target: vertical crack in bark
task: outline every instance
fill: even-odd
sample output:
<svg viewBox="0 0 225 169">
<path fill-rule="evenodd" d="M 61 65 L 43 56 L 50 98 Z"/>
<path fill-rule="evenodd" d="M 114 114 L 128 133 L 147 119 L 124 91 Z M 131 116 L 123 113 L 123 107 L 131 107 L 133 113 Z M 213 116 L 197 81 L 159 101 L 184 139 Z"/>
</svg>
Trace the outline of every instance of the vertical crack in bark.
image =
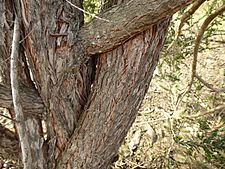
<svg viewBox="0 0 225 169">
<path fill-rule="evenodd" d="M 86 57 L 82 48 L 82 44 L 78 36 L 78 32 L 83 24 L 83 13 L 64 1 L 42 2 L 41 6 L 37 1 L 28 1 L 23 3 L 27 7 L 24 8 L 25 18 L 29 18 L 31 22 L 29 26 L 24 28 L 24 40 L 23 42 L 30 67 L 34 75 L 34 79 L 40 94 L 47 108 L 47 120 L 46 118 L 48 136 L 47 140 L 48 148 L 49 168 L 54 168 L 58 155 L 63 151 L 64 147 L 77 125 L 77 121 L 82 113 L 88 97 L 90 93 L 94 64 L 91 58 Z M 81 0 L 73 2 L 77 7 L 82 7 L 82 1 Z"/>
<path fill-rule="evenodd" d="M 90 93 L 92 68 L 95 63 L 85 58 L 87 52 L 78 36 L 80 28 L 83 24 L 83 16 L 82 12 L 73 9 L 69 4 L 64 1 L 29 1 L 21 0 L 23 7 L 24 28 L 23 33 L 24 37 L 21 41 L 25 48 L 25 54 L 27 58 L 34 77 L 34 81 L 48 111 L 47 115 L 48 133 L 48 156 L 49 164 L 48 168 L 55 168 L 59 156 L 64 150 L 66 144 L 75 129 L 75 134 L 72 139 L 74 143 L 67 146 L 65 153 L 68 153 L 61 162 L 67 163 L 71 167 L 76 168 L 76 166 L 87 168 L 105 168 L 101 165 L 108 165 L 111 158 L 116 152 L 122 137 L 124 137 L 129 127 L 132 123 L 146 91 L 157 59 L 165 36 L 164 29 L 159 28 L 159 23 L 152 27 L 150 32 L 147 31 L 142 34 L 142 26 L 140 29 L 140 36 L 135 34 L 135 39 L 131 38 L 130 41 L 124 40 L 120 43 L 127 42 L 113 51 L 106 53 L 100 55 L 92 95 L 87 104 L 87 99 Z M 33 127 L 29 124 L 35 125 L 35 120 L 27 119 L 26 126 L 33 129 L 28 130 L 30 135 L 38 138 L 36 142 L 33 137 L 31 142 L 38 146 L 41 150 L 43 142 L 35 132 L 38 128 Z M 72 3 L 80 7 L 83 0 L 74 0 Z M 157 37 L 159 41 L 145 38 L 147 34 L 152 37 Z M 83 114 L 81 124 L 76 124 L 81 114 Z M 157 19 L 153 11 L 153 15 L 156 23 Z M 103 33 L 110 34 L 117 30 Z M 186 3 L 191 0 L 181 0 Z M 105 39 L 106 46 L 109 39 Z M 141 48 L 135 49 L 136 45 Z M 168 0 L 163 4 L 167 5 Z M 86 37 L 87 39 L 92 40 L 90 37 Z M 66 71 L 72 67 L 72 70 Z M 39 151 L 31 151 L 35 153 Z M 112 154 L 108 154 L 111 150 Z"/>
<path fill-rule="evenodd" d="M 158 59 L 159 53 L 161 50 L 164 42 L 165 36 L 170 21 L 170 17 L 152 26 L 147 30 L 119 47 L 110 52 L 102 54 L 99 56 L 95 82 L 93 88 L 93 93 L 85 112 L 82 117 L 79 125 L 65 151 L 62 155 L 57 167 L 59 168 L 75 168 L 84 169 L 88 168 L 103 169 L 107 168 L 113 158 L 116 154 L 121 142 L 132 124 L 135 118 L 144 96 L 148 89 L 149 84 Z"/>
<path fill-rule="evenodd" d="M 96 77 L 94 83 L 93 92 L 88 104 L 79 124 L 79 128 L 75 132 L 71 141 L 62 155 L 57 167 L 60 168 L 75 168 L 84 169 L 89 168 L 104 169 L 108 167 L 111 161 L 116 154 L 122 140 L 125 136 L 128 130 L 132 124 L 146 92 L 158 59 L 158 57 L 164 42 L 166 32 L 171 18 L 168 18 L 152 26 L 146 31 L 135 37 L 111 52 L 105 53 L 100 55 L 98 60 Z"/>
<path fill-rule="evenodd" d="M 0 20 L 0 37 L 1 35 L 0 42 L 0 82 L 5 84 L 10 85 L 10 73 L 9 69 L 10 65 L 10 54 L 12 38 L 12 32 L 13 26 L 12 28 L 13 22 L 13 7 L 12 2 L 8 1 L 4 2 L 1 0 L 0 3 L 0 11 L 1 15 Z"/>
</svg>

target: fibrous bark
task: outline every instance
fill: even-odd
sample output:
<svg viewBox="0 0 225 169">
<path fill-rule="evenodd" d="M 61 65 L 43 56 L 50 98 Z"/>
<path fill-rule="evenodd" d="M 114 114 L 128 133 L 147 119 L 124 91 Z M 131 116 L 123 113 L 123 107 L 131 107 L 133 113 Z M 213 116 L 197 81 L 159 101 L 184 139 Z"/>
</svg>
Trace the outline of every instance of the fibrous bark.
<svg viewBox="0 0 225 169">
<path fill-rule="evenodd" d="M 18 74 L 17 70 L 19 51 L 20 30 L 20 23 L 18 17 L 16 16 L 15 18 L 12 45 L 12 49 L 10 58 L 11 62 L 10 73 L 11 84 L 12 92 L 13 103 L 14 107 L 15 115 L 16 122 L 18 134 L 21 146 L 22 154 L 22 160 L 24 165 L 24 169 L 28 169 L 32 164 L 32 159 L 34 158 L 30 158 L 31 154 L 29 143 L 28 134 L 26 129 L 26 125 L 24 115 L 22 108 L 21 101 L 19 93 L 19 89 Z"/>
<path fill-rule="evenodd" d="M 191 3 L 191 0 L 165 0 L 161 1 L 157 0 L 134 0 L 127 3 L 123 3 L 118 6 L 116 6 L 98 16 L 105 20 L 100 20 L 97 18 L 93 19 L 93 21 L 81 28 L 80 34 L 84 42 L 84 48 L 88 55 L 89 54 L 103 53 L 109 51 L 118 46 L 122 44 L 129 39 L 130 39 L 136 35 L 139 34 L 145 30 L 149 29 L 149 25 L 150 26 L 166 18 L 176 12 L 182 7 Z"/>
<path fill-rule="evenodd" d="M 97 72 L 92 95 L 89 101 L 89 105 L 84 113 L 79 126 L 75 132 L 70 142 L 66 148 L 58 165 L 58 169 L 63 168 L 75 168 L 84 169 L 88 168 L 103 169 L 110 164 L 111 161 L 116 154 L 120 144 L 134 121 L 135 117 L 145 95 L 159 56 L 165 38 L 165 34 L 169 24 L 170 17 L 152 26 L 146 31 L 130 40 L 111 52 L 105 53 L 99 56 Z"/>
<path fill-rule="evenodd" d="M 10 71 L 8 71 L 8 69 L 10 66 L 10 49 L 12 40 L 13 22 L 13 7 L 11 2 L 9 1 L 4 2 L 4 0 L 0 0 L 0 15 L 1 13 L 0 22 L 0 82 L 1 82 L 8 85 L 10 84 Z"/>
<path fill-rule="evenodd" d="M 21 84 L 20 83 L 19 90 L 24 113 L 27 115 L 25 116 L 36 116 L 43 117 L 46 110 L 45 111 L 45 107 L 41 98 L 35 89 L 30 87 L 25 86 Z M 0 107 L 8 108 L 9 109 L 13 109 L 12 97 L 11 92 L 11 88 L 7 87 L 4 85 L 0 84 Z"/>
<path fill-rule="evenodd" d="M 47 139 L 42 142 L 43 134 L 34 131 L 39 129 L 35 123 L 37 119 L 33 116 L 26 121 L 26 130 L 39 141 L 31 140 L 36 146 L 33 153 L 44 154 L 43 145 L 46 145 L 47 155 L 43 161 L 48 163 L 48 168 L 75 168 L 79 169 L 94 168 L 106 168 L 115 154 L 121 142 L 134 120 L 140 105 L 148 88 L 150 80 L 158 59 L 159 53 L 162 48 L 171 15 L 182 7 L 189 4 L 192 0 L 165 0 L 161 1 L 153 0 L 126 0 L 99 15 L 105 20 L 94 19 L 90 24 L 83 26 L 83 14 L 66 1 L 36 1 L 20 0 L 22 25 L 21 30 L 22 37 L 20 43 L 22 49 L 19 53 L 26 58 L 27 66 L 31 72 L 33 83 L 38 93 L 37 98 L 41 98 L 47 113 L 43 117 L 47 125 Z M 82 0 L 74 0 L 70 2 L 82 9 Z M 26 98 L 30 94 L 21 92 L 21 99 Z M 118 1 L 110 1 L 108 7 L 118 4 Z M 0 32 L 7 34 L 7 30 L 1 28 Z M 31 161 L 37 159 L 37 156 L 31 156 Z M 42 106 L 40 99 L 35 105 Z M 25 72 L 27 79 L 26 83 L 31 79 Z M 29 101 L 24 101 L 27 105 L 32 106 Z M 6 41 L 0 41 L 5 46 Z"/>
<path fill-rule="evenodd" d="M 20 138 L 20 148 L 22 149 L 22 153 L 13 154 L 12 157 L 17 155 L 19 160 L 21 160 L 21 154 L 24 160 L 24 168 L 43 168 L 45 165 L 43 146 L 44 141 L 43 138 L 43 133 L 41 125 L 41 119 L 40 114 L 43 114 L 44 111 L 38 115 L 35 110 L 30 111 L 32 112 L 27 112 L 31 106 L 25 108 L 26 104 L 32 102 L 27 99 L 32 98 L 34 99 L 35 95 L 31 96 L 30 94 L 34 93 L 35 88 L 25 92 L 20 93 L 23 89 L 29 86 L 35 87 L 34 86 L 29 73 L 28 65 L 27 65 L 23 48 L 21 44 L 21 38 L 20 33 L 22 33 L 20 25 L 15 18 L 21 19 L 20 14 L 20 1 L 0 1 L 0 9 L 2 10 L 0 31 L 1 35 L 0 49 L 1 53 L 0 52 L 1 64 L 3 65 L 1 75 L 1 81 L 5 86 L 9 87 L 11 86 L 14 94 L 11 97 L 11 92 L 8 90 L 4 91 L 5 87 L 1 86 L 1 95 L 3 106 L 9 108 L 15 128 L 15 136 L 18 132 L 20 135 L 19 140 Z M 11 54 L 11 72 L 9 70 L 10 52 Z M 40 98 L 41 97 L 37 98 L 38 102 L 31 105 L 39 105 L 36 103 L 40 102 Z M 12 85 L 10 85 L 9 75 L 11 73 L 11 79 Z M 27 111 L 25 115 L 21 114 L 24 110 Z M 0 141 L 6 141 L 3 136 Z M 14 101 L 13 106 L 11 105 L 13 99 Z M 4 103 L 5 98 L 8 102 Z M 14 31 L 12 31 L 14 26 Z M 14 149 L 12 146 L 12 150 Z"/>
<path fill-rule="evenodd" d="M 125 12 L 122 12 L 125 14 L 123 15 L 117 12 L 110 12 L 116 15 L 112 17 L 116 18 L 118 17 L 125 18 L 123 22 L 117 19 L 117 21 L 120 26 L 113 27 L 111 22 L 106 22 L 101 20 L 95 19 L 89 24 L 82 27 L 80 33 L 84 42 L 86 51 L 85 49 L 84 51 L 87 55 L 104 52 L 117 46 L 132 37 L 131 35 L 135 36 L 138 32 L 142 32 L 138 25 L 139 24 L 134 21 L 138 21 L 137 17 L 139 17 L 140 10 L 135 10 L 135 5 L 133 9 L 129 9 L 137 12 L 132 12 L 133 16 L 127 16 Z M 165 17 L 171 15 L 182 7 L 191 3 L 191 0 L 184 0 L 180 1 L 174 1 L 169 2 L 165 5 L 157 5 L 156 1 L 151 1 L 144 5 L 147 7 L 154 9 L 158 9 L 156 10 L 147 11 L 148 13 L 143 14 L 143 18 L 139 18 L 147 21 L 144 27 L 143 25 L 143 30 L 148 28 L 152 24 L 160 19 L 157 12 L 160 12 L 164 7 L 164 10 L 168 10 L 168 14 L 164 13 L 161 14 L 160 17 Z M 134 29 L 130 28 L 129 27 L 129 31 L 125 31 L 128 29 L 125 27 L 129 22 L 127 21 L 132 21 L 133 27 Z M 74 71 L 73 66 L 69 67 L 69 63 L 64 70 L 65 72 Z M 48 36 L 53 36 L 61 38 L 65 35 L 61 33 L 62 34 L 51 34 Z M 30 35 L 34 30 L 31 29 L 25 37 L 25 38 L 29 38 L 28 34 Z M 106 14 L 101 14 L 101 17 L 106 18 L 108 14 L 107 15 L 107 11 Z M 2 50 L 1 55 L 1 59 L 6 55 Z M 174 10 L 171 4 L 172 2 L 174 6 L 174 2 L 176 3 Z M 118 10 L 124 8 L 120 7 L 114 7 Z M 155 18 L 155 20 L 149 19 L 151 16 Z M 4 63 L 4 59 L 1 64 L 5 63 L 7 61 L 7 57 Z M 134 1 L 134 3 L 140 3 L 140 1 Z M 39 105 L 39 99 L 37 99 L 37 104 Z M 6 47 L 0 49 L 7 49 L 7 45 Z M 105 42 L 108 42 L 108 45 L 103 45 L 107 43 Z M 2 32 L 1 34 L 8 35 Z M 125 37 L 120 35 L 125 34 Z M 103 27 L 102 24 L 106 24 Z M 115 30 L 116 27 L 119 30 Z M 107 29 L 109 31 L 103 31 Z M 0 42 L 4 44 L 2 40 Z M 30 95 L 34 95 L 31 92 Z M 34 104 L 36 101 L 33 100 Z M 101 37 L 103 39 L 98 39 Z M 129 32 L 129 35 L 126 33 Z M 6 72 L 8 71 L 3 71 Z M 0 100 L 1 101 L 1 97 Z"/>
</svg>

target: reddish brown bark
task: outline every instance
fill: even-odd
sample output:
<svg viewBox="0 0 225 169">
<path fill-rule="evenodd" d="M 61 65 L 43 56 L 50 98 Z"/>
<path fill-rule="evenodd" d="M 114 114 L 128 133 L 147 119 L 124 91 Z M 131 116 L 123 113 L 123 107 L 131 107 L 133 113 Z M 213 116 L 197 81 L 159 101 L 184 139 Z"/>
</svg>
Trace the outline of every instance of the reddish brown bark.
<svg viewBox="0 0 225 169">
<path fill-rule="evenodd" d="M 111 52 L 105 53 L 100 55 L 98 61 L 98 66 L 92 95 L 89 101 L 89 105 L 84 113 L 78 129 L 75 132 L 70 143 L 62 155 L 62 158 L 58 164 L 58 168 L 97 168 L 102 169 L 109 165 L 111 161 L 116 154 L 120 144 L 134 120 L 146 92 L 158 59 L 159 53 L 163 45 L 165 34 L 169 24 L 170 18 L 168 18 L 163 21 L 151 27 L 140 35 L 131 40 L 130 40 Z"/>
<path fill-rule="evenodd" d="M 122 0 L 122 1 L 119 0 L 118 2 L 124 2 L 118 6 L 114 6 L 111 10 L 107 10 L 98 16 L 102 18 L 102 21 L 97 18 L 93 19 L 93 21 L 88 24 L 83 26 L 80 32 L 81 37 L 84 39 L 84 47 L 85 51 L 89 54 L 103 53 L 111 50 L 117 46 L 122 44 L 129 39 L 130 39 L 146 30 L 148 30 L 150 26 L 163 20 L 169 16 L 173 13 L 177 12 L 180 8 L 186 5 L 191 3 L 191 0 L 165 0 L 161 1 L 155 0 L 150 0 L 132 1 L 128 4 L 129 1 Z M 116 0 L 114 1 L 106 1 L 107 6 L 112 6 L 118 3 L 117 2 Z"/>
</svg>

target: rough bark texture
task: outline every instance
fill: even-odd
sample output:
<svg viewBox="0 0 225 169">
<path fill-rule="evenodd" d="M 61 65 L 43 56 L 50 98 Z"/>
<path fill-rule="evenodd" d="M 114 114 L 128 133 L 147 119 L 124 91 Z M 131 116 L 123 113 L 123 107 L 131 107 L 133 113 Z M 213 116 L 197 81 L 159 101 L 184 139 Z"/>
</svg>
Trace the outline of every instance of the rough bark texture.
<svg viewBox="0 0 225 169">
<path fill-rule="evenodd" d="M 11 62 L 10 67 L 10 77 L 11 81 L 12 95 L 14 108 L 16 123 L 19 138 L 22 152 L 22 161 L 24 165 L 24 169 L 29 169 L 32 164 L 32 159 L 34 158 L 30 158 L 31 154 L 31 152 L 29 146 L 29 137 L 27 131 L 26 129 L 25 131 L 26 125 L 25 120 L 20 98 L 19 91 L 18 70 L 17 72 L 19 54 L 20 28 L 20 23 L 18 17 L 16 16 L 15 18 L 12 45 L 12 49 L 10 58 Z"/>
<path fill-rule="evenodd" d="M 117 0 L 108 0 L 100 17 L 110 21 L 105 21 L 94 19 L 90 24 L 83 26 L 83 14 L 67 2 L 51 0 L 47 1 L 20 0 L 20 8 L 22 23 L 21 29 L 20 52 L 21 64 L 18 69 L 21 73 L 22 86 L 20 90 L 23 108 L 26 113 L 26 131 L 30 134 L 31 144 L 35 145 L 30 158 L 34 161 L 38 159 L 37 153 L 43 155 L 41 168 L 51 168 L 102 169 L 107 168 L 118 149 L 122 140 L 133 122 L 146 92 L 158 59 L 159 53 L 162 47 L 171 16 L 175 12 L 192 1 L 190 0 L 165 0 L 161 1 L 153 0 Z M 10 49 L 11 38 L 8 34 L 12 32 L 6 17 L 0 17 L 2 21 L 0 26 L 0 34 L 4 40 L 0 40 L 0 57 L 3 61 Z M 1 91 L 7 87 L 0 85 L 0 106 L 12 108 L 10 91 Z M 7 16 L 9 11 L 13 20 L 13 10 L 10 6 L 14 1 L 0 1 L 0 10 Z M 47 124 L 47 139 L 44 140 L 41 125 L 41 119 Z M 82 0 L 72 0 L 71 3 L 82 8 Z M 7 77 L 8 73 L 5 65 L 1 76 Z M 38 164 L 34 163 L 33 168 L 39 168 Z M 3 83 L 7 85 L 7 78 L 4 79 Z M 31 78 L 29 70 L 33 73 Z M 29 108 L 35 107 L 34 111 Z M 37 116 L 33 116 L 34 112 Z M 43 164 L 47 163 L 47 167 Z"/>
<path fill-rule="evenodd" d="M 134 120 L 141 104 L 144 96 L 148 89 L 148 86 L 157 62 L 160 50 L 161 50 L 165 38 L 165 34 L 169 24 L 170 18 L 168 18 L 163 21 L 150 27 L 149 29 L 111 52 L 102 54 L 99 56 L 95 82 L 93 92 L 88 105 L 87 109 L 84 113 L 78 129 L 76 131 L 70 143 L 62 155 L 62 158 L 58 165 L 58 169 L 65 168 L 74 168 L 85 169 L 89 168 L 102 169 L 106 168 L 116 154 L 120 144 Z"/>
<path fill-rule="evenodd" d="M 24 37 L 29 34 L 29 35 L 24 41 L 25 52 L 34 77 L 34 81 L 47 109 L 47 120 L 46 118 L 48 137 L 47 141 L 48 147 L 48 157 L 53 163 L 48 166 L 48 168 L 54 168 L 54 162 L 62 151 L 77 125 L 78 119 L 83 110 L 85 104 L 91 89 L 91 80 L 93 65 L 91 57 L 80 65 L 80 59 L 82 55 L 86 58 L 83 53 L 82 46 L 79 41 L 78 32 L 83 23 L 83 17 L 82 12 L 74 8 L 65 1 L 46 1 L 41 4 L 37 1 L 24 2 L 24 13 L 27 14 L 23 18 L 27 23 L 24 22 Z M 79 7 L 82 7 L 82 1 L 74 0 L 72 3 Z M 67 68 L 74 65 L 75 63 L 77 66 L 75 70 L 68 70 Z"/>
<path fill-rule="evenodd" d="M 0 18 L 0 82 L 9 85 L 10 83 L 10 71 L 8 70 L 10 66 L 10 51 L 12 39 L 13 31 L 13 8 L 12 4 L 8 1 L 4 2 L 4 0 L 0 0 L 0 14 L 2 15 Z"/>
<path fill-rule="evenodd" d="M 44 116 L 44 112 L 46 111 L 42 100 L 37 92 L 34 88 L 28 87 L 21 84 L 20 84 L 19 88 L 20 90 L 20 94 L 24 113 L 26 113 L 26 116 L 37 116 L 41 118 Z M 0 84 L 0 107 L 8 108 L 9 109 L 13 109 L 12 97 L 11 92 L 11 88 L 5 86 Z"/>
<path fill-rule="evenodd" d="M 98 16 L 104 19 L 100 20 L 96 18 L 91 22 L 83 27 L 80 32 L 81 37 L 84 41 L 84 47 L 85 51 L 89 54 L 103 53 L 112 49 L 122 44 L 129 39 L 146 30 L 152 25 L 159 22 L 161 20 L 163 20 L 172 14 L 176 12 L 183 6 L 191 3 L 191 0 L 165 0 L 161 1 L 157 0 L 145 0 L 125 1 L 123 0 L 121 5 L 115 6 Z M 118 1 L 106 1 L 107 7 L 110 7 L 117 4 Z M 120 0 L 118 2 L 122 2 Z"/>
<path fill-rule="evenodd" d="M 40 117 L 31 114 L 36 111 L 34 110 L 30 112 L 25 113 L 30 115 L 26 117 L 22 120 L 23 126 L 17 125 L 19 121 L 17 120 L 12 121 L 15 127 L 15 131 L 19 130 L 22 131 L 23 135 L 20 139 L 20 143 L 25 141 L 25 135 L 27 136 L 26 143 L 25 142 L 26 147 L 24 150 L 28 148 L 29 153 L 23 152 L 27 156 L 23 159 L 30 162 L 25 168 L 42 168 L 46 164 L 44 158 L 43 144 L 44 142 L 43 138 L 43 134 Z M 2 11 L 0 31 L 1 35 L 0 50 L 1 51 L 0 56 L 2 63 L 3 67 L 1 67 L 2 72 L 1 73 L 1 78 L 2 78 L 1 82 L 7 86 L 10 86 L 10 80 L 9 76 L 10 72 L 9 70 L 10 53 L 13 52 L 13 48 L 11 48 L 12 44 L 12 35 L 16 35 L 12 31 L 15 24 L 15 15 L 20 15 L 21 10 L 20 1 L 0 1 L 0 8 Z M 20 43 L 21 37 L 19 35 L 17 43 L 18 47 L 18 51 L 14 51 L 18 57 L 15 61 L 18 61 L 17 67 L 15 71 L 16 72 L 18 71 L 17 77 L 18 81 L 17 87 L 25 86 L 25 88 L 34 86 L 30 76 L 28 66 L 26 62 L 25 55 L 23 48 Z M 29 93 L 29 97 L 20 96 L 22 105 L 21 112 L 26 105 L 23 105 L 23 103 L 27 103 L 31 101 L 24 100 L 26 101 L 21 100 L 24 99 L 31 98 L 35 96 L 30 96 L 30 92 L 26 91 L 25 93 Z M 10 113 L 12 118 L 17 117 L 14 112 L 13 108 L 9 108 Z M 1 97 L 7 95 L 4 95 L 6 91 L 1 91 Z M 17 155 L 21 161 L 21 155 L 19 152 Z M 21 32 L 21 25 L 18 31 Z M 19 90 L 19 96 L 21 91 Z M 18 111 L 17 107 L 15 111 Z M 33 104 L 36 105 L 36 102 Z M 36 89 L 32 89 L 33 91 Z M 10 94 L 11 97 L 11 91 Z"/>
</svg>

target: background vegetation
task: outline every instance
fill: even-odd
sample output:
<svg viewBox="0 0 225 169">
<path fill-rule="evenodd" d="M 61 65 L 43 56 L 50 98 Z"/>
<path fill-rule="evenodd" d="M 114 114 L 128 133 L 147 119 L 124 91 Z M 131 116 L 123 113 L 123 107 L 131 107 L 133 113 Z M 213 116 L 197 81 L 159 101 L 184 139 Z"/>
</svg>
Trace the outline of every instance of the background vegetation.
<svg viewBox="0 0 225 169">
<path fill-rule="evenodd" d="M 185 169 L 189 168 L 198 169 L 208 169 L 225 168 L 225 75 L 225 13 L 216 16 L 214 20 L 208 25 L 200 42 L 194 78 L 192 80 L 194 69 L 193 71 L 194 49 L 197 42 L 197 38 L 203 29 L 205 20 L 212 14 L 225 4 L 225 0 L 211 0 L 209 1 L 198 1 L 199 7 L 190 16 L 191 6 L 181 11 L 174 16 L 168 35 L 166 44 L 147 95 L 146 96 L 141 109 L 135 123 L 128 134 L 126 139 L 120 149 L 119 158 L 114 164 L 113 168 L 143 168 L 150 169 L 157 168 Z M 183 24 L 180 32 L 177 30 L 183 17 L 187 16 Z"/>
</svg>

